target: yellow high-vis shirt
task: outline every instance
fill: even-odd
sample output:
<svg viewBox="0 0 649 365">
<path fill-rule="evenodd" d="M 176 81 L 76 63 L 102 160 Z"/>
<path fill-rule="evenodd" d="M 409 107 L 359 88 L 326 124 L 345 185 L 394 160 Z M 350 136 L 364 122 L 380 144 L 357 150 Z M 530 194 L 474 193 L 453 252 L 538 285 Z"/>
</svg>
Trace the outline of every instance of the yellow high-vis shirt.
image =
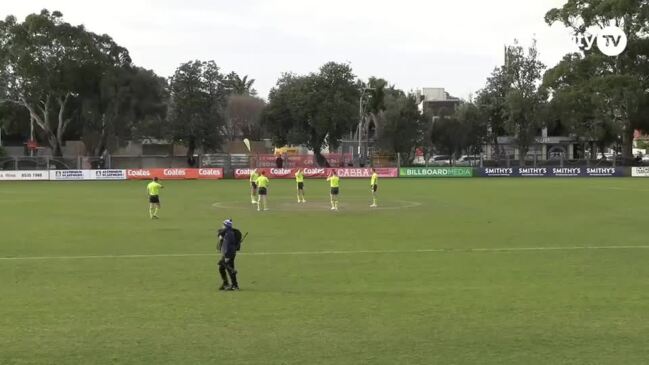
<svg viewBox="0 0 649 365">
<path fill-rule="evenodd" d="M 147 185 L 147 190 L 149 195 L 152 196 L 158 196 L 162 187 L 162 185 L 154 181 Z"/>
<path fill-rule="evenodd" d="M 251 184 L 252 182 L 256 182 L 259 176 L 260 176 L 257 172 L 256 170 L 252 172 L 250 176 L 250 180 Z"/>
<path fill-rule="evenodd" d="M 336 175 L 332 175 L 327 178 L 327 180 L 330 184 L 330 187 L 333 188 L 338 188 L 340 185 L 340 177 Z"/>
<path fill-rule="evenodd" d="M 301 172 L 296 172 L 295 175 L 296 182 L 299 183 L 304 182 L 304 176 L 303 172 L 299 171 Z"/>
<path fill-rule="evenodd" d="M 259 176 L 256 180 L 256 183 L 259 188 L 267 188 L 269 184 L 270 180 L 269 181 L 268 177 L 261 175 L 263 176 Z"/>
<path fill-rule="evenodd" d="M 373 173 L 371 177 L 370 185 L 373 186 L 378 184 L 378 179 L 379 177 L 377 173 Z"/>
</svg>

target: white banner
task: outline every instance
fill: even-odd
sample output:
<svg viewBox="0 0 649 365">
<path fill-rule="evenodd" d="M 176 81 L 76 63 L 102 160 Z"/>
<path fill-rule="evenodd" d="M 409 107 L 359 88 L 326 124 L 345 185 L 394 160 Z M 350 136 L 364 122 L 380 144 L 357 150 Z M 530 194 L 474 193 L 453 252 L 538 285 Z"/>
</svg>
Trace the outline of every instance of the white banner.
<svg viewBox="0 0 649 365">
<path fill-rule="evenodd" d="M 50 180 L 59 181 L 76 181 L 87 180 L 90 175 L 89 170 L 50 170 Z"/>
<path fill-rule="evenodd" d="M 0 181 L 30 181 L 49 180 L 49 171 L 45 170 L 36 170 L 34 171 L 0 171 Z"/>
<path fill-rule="evenodd" d="M 126 170 L 87 170 L 87 179 L 92 180 L 126 180 L 127 178 L 126 174 Z"/>
<path fill-rule="evenodd" d="M 649 167 L 633 167 L 632 170 L 632 177 L 649 177 Z"/>
</svg>

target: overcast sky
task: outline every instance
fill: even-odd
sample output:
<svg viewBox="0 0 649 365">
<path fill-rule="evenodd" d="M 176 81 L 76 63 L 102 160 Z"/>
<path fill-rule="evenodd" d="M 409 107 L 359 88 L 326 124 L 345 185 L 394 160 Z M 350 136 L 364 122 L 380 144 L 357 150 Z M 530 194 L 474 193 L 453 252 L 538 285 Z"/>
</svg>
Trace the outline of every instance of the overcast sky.
<svg viewBox="0 0 649 365">
<path fill-rule="evenodd" d="M 319 1 L 299 0 L 121 0 L 99 1 L 57 0 L 4 1 L 0 10 L 2 17 L 12 13 L 22 19 L 28 14 L 44 8 L 61 11 L 68 22 L 75 24 L 83 23 L 90 31 L 109 34 L 121 45 L 127 47 L 136 65 L 152 69 L 162 76 L 170 76 L 180 63 L 193 59 L 214 60 L 226 73 L 233 70 L 256 79 L 255 87 L 264 98 L 282 72 L 309 73 L 328 61 L 350 62 L 357 76 L 365 79 L 371 76 L 383 77 L 401 89 L 408 90 L 424 87 L 444 87 L 452 94 L 465 98 L 482 87 L 491 70 L 503 62 L 503 47 L 517 38 L 527 45 L 534 36 L 538 39 L 541 58 L 548 65 L 553 65 L 571 49 L 569 32 L 560 25 L 549 27 L 543 21 L 545 11 L 563 4 L 566 0 L 336 0 Z"/>
</svg>

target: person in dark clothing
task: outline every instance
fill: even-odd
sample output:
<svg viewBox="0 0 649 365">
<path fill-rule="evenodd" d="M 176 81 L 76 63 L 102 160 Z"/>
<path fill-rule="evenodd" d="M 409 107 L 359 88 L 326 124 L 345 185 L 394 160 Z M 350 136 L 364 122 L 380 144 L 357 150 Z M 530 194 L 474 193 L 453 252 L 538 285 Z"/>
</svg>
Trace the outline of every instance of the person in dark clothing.
<svg viewBox="0 0 649 365">
<path fill-rule="evenodd" d="M 279 156 L 276 159 L 276 167 L 279 169 L 283 168 L 284 160 L 281 155 L 277 155 Z"/>
<path fill-rule="evenodd" d="M 223 291 L 226 290 L 234 291 L 239 289 L 237 278 L 237 272 L 235 268 L 235 263 L 236 253 L 239 248 L 239 239 L 233 228 L 233 224 L 231 219 L 224 221 L 224 227 L 218 231 L 219 240 L 219 244 L 218 248 L 221 254 L 221 258 L 218 263 L 219 267 L 219 272 L 223 282 L 219 290 Z M 231 282 L 231 285 L 229 284 L 228 275 Z"/>
</svg>

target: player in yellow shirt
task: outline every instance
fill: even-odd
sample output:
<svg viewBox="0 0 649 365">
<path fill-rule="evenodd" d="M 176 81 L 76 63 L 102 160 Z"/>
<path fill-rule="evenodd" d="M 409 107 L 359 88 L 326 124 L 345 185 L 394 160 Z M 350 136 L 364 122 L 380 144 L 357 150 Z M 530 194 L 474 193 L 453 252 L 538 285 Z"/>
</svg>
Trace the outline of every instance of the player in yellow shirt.
<svg viewBox="0 0 649 365">
<path fill-rule="evenodd" d="M 259 175 L 256 169 L 253 169 L 250 175 L 250 180 L 249 178 L 251 189 L 251 203 L 253 204 L 257 204 L 259 196 L 258 195 L 258 187 L 256 181 L 259 176 Z"/>
<path fill-rule="evenodd" d="M 256 179 L 256 184 L 258 187 L 259 198 L 257 202 L 257 207 L 258 211 L 264 210 L 265 211 L 269 210 L 267 203 L 268 188 L 270 181 L 262 169 L 261 175 Z"/>
<path fill-rule="evenodd" d="M 340 184 L 340 178 L 337 174 L 335 168 L 331 173 L 331 174 L 327 179 L 330 185 L 331 210 L 338 210 L 338 200 Z"/>
<path fill-rule="evenodd" d="M 378 207 L 377 202 L 378 179 L 379 177 L 376 171 L 373 167 L 370 182 L 371 190 L 372 194 L 372 198 L 373 204 L 369 207 L 374 208 Z"/>
<path fill-rule="evenodd" d="M 152 182 L 147 185 L 147 190 L 149 201 L 149 213 L 151 219 L 159 219 L 157 215 L 160 208 L 161 207 L 159 195 L 160 195 L 160 190 L 164 187 L 158 182 L 158 178 L 154 177 Z"/>
<path fill-rule="evenodd" d="M 297 199 L 298 203 L 306 203 L 304 192 L 304 174 L 302 169 L 298 169 L 296 173 L 295 174 L 295 178 L 297 186 Z"/>
</svg>

